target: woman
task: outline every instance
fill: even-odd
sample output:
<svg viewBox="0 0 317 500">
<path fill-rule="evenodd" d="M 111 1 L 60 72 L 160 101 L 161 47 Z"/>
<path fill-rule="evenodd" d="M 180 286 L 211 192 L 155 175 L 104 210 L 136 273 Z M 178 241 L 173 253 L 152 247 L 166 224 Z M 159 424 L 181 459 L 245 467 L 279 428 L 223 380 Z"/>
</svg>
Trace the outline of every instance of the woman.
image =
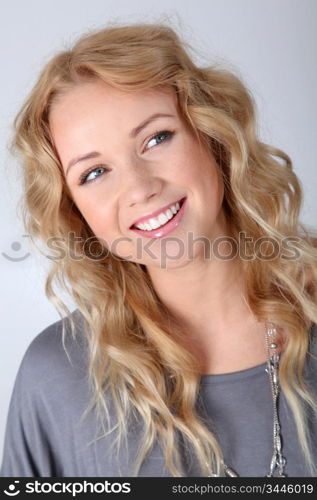
<svg viewBox="0 0 317 500">
<path fill-rule="evenodd" d="M 28 347 L 18 374 L 9 410 L 2 476 L 219 476 L 296 476 L 315 475 L 317 422 L 316 387 L 317 254 L 312 238 L 298 220 L 302 192 L 288 155 L 258 140 L 252 99 L 244 86 L 233 74 L 215 67 L 197 67 L 186 52 L 184 43 L 169 27 L 151 24 L 110 27 L 82 37 L 71 50 L 59 53 L 49 61 L 16 120 L 15 146 L 22 155 L 25 177 L 25 224 L 29 234 L 46 242 L 53 264 L 46 283 L 46 295 L 67 318 L 47 327 Z M 65 288 L 79 307 L 71 314 L 52 287 L 55 282 Z"/>
</svg>

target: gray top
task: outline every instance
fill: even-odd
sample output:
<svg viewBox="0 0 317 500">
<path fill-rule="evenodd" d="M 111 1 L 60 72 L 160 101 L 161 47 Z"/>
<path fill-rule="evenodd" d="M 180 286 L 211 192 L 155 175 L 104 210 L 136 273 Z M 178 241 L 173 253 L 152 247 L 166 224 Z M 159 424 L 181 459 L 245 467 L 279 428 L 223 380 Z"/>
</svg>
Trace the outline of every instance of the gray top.
<svg viewBox="0 0 317 500">
<path fill-rule="evenodd" d="M 51 324 L 32 341 L 24 356 L 17 375 L 10 403 L 6 432 L 3 461 L 0 473 L 1 477 L 108 477 L 131 476 L 142 428 L 135 416 L 131 422 L 128 438 L 128 453 L 123 444 L 118 461 L 115 456 L 116 448 L 112 448 L 113 435 L 95 441 L 101 432 L 95 413 L 90 412 L 84 421 L 79 420 L 91 397 L 91 390 L 87 375 L 87 354 L 81 314 L 76 310 L 72 313 L 78 323 L 79 333 L 77 342 L 67 335 L 66 345 L 70 361 L 64 351 L 61 339 L 61 320 Z M 207 375 L 202 377 L 200 394 L 206 411 L 206 418 L 212 419 L 212 428 L 220 440 L 226 463 L 235 469 L 240 476 L 264 476 L 268 474 L 272 451 L 272 400 L 269 382 L 265 364 L 234 373 L 219 375 Z M 291 477 L 309 475 L 304 467 L 293 418 L 282 392 L 280 398 L 280 418 L 284 445 L 283 450 L 287 459 L 286 474 Z M 141 476 L 170 476 L 165 464 L 161 447 L 157 442 L 139 471 Z M 317 399 L 317 360 L 308 355 L 304 374 Z M 314 460 L 317 465 L 317 415 L 310 415 L 310 429 Z M 194 461 L 186 458 L 187 476 L 200 476 Z M 311 328 L 311 352 L 317 355 L 317 325 Z M 111 419 L 114 423 L 115 414 L 110 406 Z"/>
</svg>

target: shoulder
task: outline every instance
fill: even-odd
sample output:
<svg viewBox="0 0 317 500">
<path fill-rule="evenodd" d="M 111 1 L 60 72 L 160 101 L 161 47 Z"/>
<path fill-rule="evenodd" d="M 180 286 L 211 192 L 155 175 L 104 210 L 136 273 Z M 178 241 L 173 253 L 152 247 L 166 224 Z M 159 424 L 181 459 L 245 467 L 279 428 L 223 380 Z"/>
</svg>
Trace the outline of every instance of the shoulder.
<svg viewBox="0 0 317 500">
<path fill-rule="evenodd" d="M 35 337 L 28 347 L 23 357 L 19 370 L 19 379 L 23 381 L 23 385 L 33 386 L 49 382 L 66 374 L 76 377 L 82 372 L 87 363 L 87 343 L 85 335 L 83 318 L 78 309 L 72 312 L 71 317 L 75 325 L 75 338 L 72 337 L 70 325 L 70 318 L 64 318 L 49 325 Z M 63 338 L 63 325 L 64 323 L 65 333 Z"/>
</svg>

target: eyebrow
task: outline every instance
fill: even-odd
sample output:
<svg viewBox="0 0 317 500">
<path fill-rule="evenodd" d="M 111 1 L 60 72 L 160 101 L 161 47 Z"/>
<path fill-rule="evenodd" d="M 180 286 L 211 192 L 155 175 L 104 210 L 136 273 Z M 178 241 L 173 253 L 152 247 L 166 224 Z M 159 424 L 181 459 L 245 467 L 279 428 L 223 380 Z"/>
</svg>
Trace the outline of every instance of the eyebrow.
<svg viewBox="0 0 317 500">
<path fill-rule="evenodd" d="M 134 138 L 148 125 L 153 121 L 158 118 L 163 117 L 175 117 L 175 115 L 164 113 L 153 113 L 150 117 L 146 118 L 143 122 L 136 127 L 131 130 L 128 137 Z M 67 176 L 68 172 L 72 166 L 83 161 L 94 158 L 100 157 L 102 155 L 96 151 L 92 151 L 92 152 L 73 158 L 68 164 L 65 175 Z"/>
</svg>

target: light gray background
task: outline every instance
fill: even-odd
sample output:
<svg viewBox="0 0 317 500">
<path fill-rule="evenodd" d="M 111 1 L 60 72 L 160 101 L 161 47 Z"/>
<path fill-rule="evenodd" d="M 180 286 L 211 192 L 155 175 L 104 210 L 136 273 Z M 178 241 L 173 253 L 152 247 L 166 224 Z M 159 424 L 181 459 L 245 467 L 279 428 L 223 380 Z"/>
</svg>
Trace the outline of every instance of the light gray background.
<svg viewBox="0 0 317 500">
<path fill-rule="evenodd" d="M 32 86 L 41 67 L 54 52 L 61 49 L 87 29 L 100 27 L 108 22 L 159 21 L 169 18 L 174 26 L 181 28 L 186 38 L 200 53 L 199 60 L 222 61 L 241 75 L 251 88 L 256 100 L 260 117 L 259 128 L 262 139 L 286 151 L 293 159 L 294 167 L 302 182 L 305 196 L 302 219 L 308 225 L 316 227 L 317 206 L 316 135 L 317 89 L 317 0 L 171 0 L 45 0 L 1 2 L 0 14 L 1 86 L 1 116 L 0 127 L 1 155 L 0 184 L 1 238 L 0 243 L 1 300 L 0 405 L 0 455 L 2 451 L 6 415 L 15 376 L 23 354 L 31 340 L 48 325 L 60 318 L 44 294 L 44 277 L 49 264 L 48 259 L 32 250 L 16 212 L 20 192 L 20 184 L 16 159 L 11 158 L 7 148 L 11 132 L 11 123 L 23 100 Z M 9 259 L 25 257 L 22 261 L 16 262 Z M 67 303 L 74 310 L 73 302 L 68 298 Z"/>
</svg>

